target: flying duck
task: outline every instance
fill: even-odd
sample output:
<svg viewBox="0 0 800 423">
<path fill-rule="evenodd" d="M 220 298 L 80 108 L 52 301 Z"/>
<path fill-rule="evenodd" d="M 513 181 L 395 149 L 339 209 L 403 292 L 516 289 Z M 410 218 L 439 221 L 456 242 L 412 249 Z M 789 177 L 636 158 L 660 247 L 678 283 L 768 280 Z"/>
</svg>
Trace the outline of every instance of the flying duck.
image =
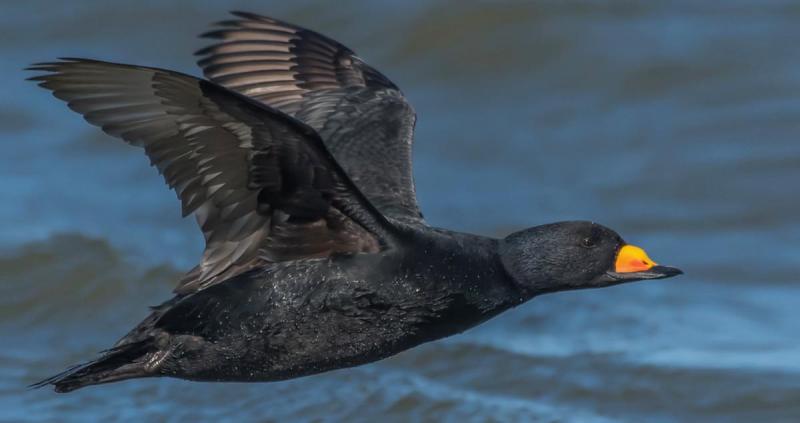
<svg viewBox="0 0 800 423">
<path fill-rule="evenodd" d="M 639 280 L 665 278 L 682 273 L 676 268 L 657 265 L 642 249 L 626 243 L 615 231 L 592 222 L 570 221 L 531 227 L 498 239 L 429 227 L 416 204 L 411 159 L 415 112 L 396 85 L 346 47 L 323 35 L 276 19 L 234 11 L 234 19 L 221 22 L 205 36 L 217 41 L 196 54 L 207 80 L 163 69 L 72 58 L 33 65 L 33 80 L 105 132 L 142 149 L 180 199 L 183 216 L 194 215 L 207 244 L 198 264 L 178 282 L 173 298 L 152 309 L 150 315 L 96 359 L 74 367 L 33 386 L 53 385 L 57 393 L 127 379 L 165 376 L 200 381 L 278 381 L 373 362 L 426 342 L 456 334 L 544 293 L 607 286 Z"/>
</svg>

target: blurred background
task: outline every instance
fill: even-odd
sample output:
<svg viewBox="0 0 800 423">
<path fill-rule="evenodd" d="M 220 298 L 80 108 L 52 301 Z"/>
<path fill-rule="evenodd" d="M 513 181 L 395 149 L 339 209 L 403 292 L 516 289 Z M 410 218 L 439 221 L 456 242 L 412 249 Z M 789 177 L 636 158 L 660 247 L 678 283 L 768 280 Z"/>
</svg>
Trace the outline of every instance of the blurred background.
<svg viewBox="0 0 800 423">
<path fill-rule="evenodd" d="M 0 200 L 0 421 L 186 420 L 243 421 L 542 421 L 547 422 L 800 421 L 800 194 L 800 7 L 796 1 L 538 1 L 534 2 L 252 1 L 98 1 L 3 2 L 0 18 Z M 286 382 L 263 384 L 213 384 L 164 379 L 126 381 L 61 395 L 25 387 L 105 349 L 147 314 L 147 307 L 167 299 L 178 277 L 198 260 L 204 242 L 192 219 L 180 219 L 179 204 L 141 152 L 104 135 L 25 78 L 24 66 L 66 55 L 162 67 L 199 75 L 192 53 L 208 43 L 195 37 L 234 8 L 270 15 L 322 32 L 352 48 L 401 87 L 418 112 L 414 165 L 419 201 L 430 224 L 497 237 L 527 226 L 568 219 L 592 219 L 618 230 L 626 240 L 645 247 L 656 261 L 681 267 L 687 273 L 680 278 L 540 297 L 462 335 L 431 343 L 374 364 Z"/>
</svg>

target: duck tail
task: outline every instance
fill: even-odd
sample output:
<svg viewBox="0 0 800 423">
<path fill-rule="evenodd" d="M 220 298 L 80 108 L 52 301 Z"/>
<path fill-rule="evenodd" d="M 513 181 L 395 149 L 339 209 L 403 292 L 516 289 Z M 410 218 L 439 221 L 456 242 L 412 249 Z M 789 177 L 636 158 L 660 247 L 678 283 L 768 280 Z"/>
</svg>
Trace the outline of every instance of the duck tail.
<svg viewBox="0 0 800 423">
<path fill-rule="evenodd" d="M 147 370 L 143 358 L 148 353 L 155 350 L 152 340 L 146 340 L 119 345 L 105 351 L 101 357 L 92 361 L 74 366 L 58 374 L 31 385 L 30 388 L 40 388 L 53 384 L 55 392 L 64 393 L 69 392 L 86 386 L 106 383 L 133 378 L 154 376 L 153 372 Z"/>
</svg>

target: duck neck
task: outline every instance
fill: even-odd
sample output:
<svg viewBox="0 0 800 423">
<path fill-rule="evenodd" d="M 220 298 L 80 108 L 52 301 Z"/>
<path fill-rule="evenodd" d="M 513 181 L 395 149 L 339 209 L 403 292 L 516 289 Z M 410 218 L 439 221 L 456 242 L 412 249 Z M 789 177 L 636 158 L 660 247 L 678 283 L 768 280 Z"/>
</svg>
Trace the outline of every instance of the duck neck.
<svg viewBox="0 0 800 423">
<path fill-rule="evenodd" d="M 417 251 L 421 254 L 416 254 L 417 263 L 426 262 L 426 268 L 433 269 L 428 278 L 438 292 L 450 298 L 453 304 L 452 309 L 470 316 L 466 321 L 475 319 L 475 325 L 503 311 L 529 300 L 533 295 L 514 281 L 507 271 L 500 258 L 499 250 L 501 241 L 493 238 L 463 233 L 436 230 L 435 236 L 429 238 L 426 247 Z"/>
</svg>

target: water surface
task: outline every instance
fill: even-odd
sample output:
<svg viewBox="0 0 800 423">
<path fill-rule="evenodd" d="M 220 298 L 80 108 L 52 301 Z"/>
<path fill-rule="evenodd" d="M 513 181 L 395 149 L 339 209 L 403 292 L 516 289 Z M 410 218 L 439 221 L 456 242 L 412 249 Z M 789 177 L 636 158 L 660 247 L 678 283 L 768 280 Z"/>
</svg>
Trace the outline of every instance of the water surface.
<svg viewBox="0 0 800 423">
<path fill-rule="evenodd" d="M 800 421 L 800 288 L 797 271 L 800 260 L 800 25 L 800 7 L 789 1 L 674 2 L 664 1 L 419 2 L 350 2 L 146 1 L 24 2 L 3 4 L 0 28 L 0 143 L 0 223 L 0 420 L 45 422 L 98 420 L 209 421 L 556 421 L 561 422 Z M 628 241 L 645 246 L 656 260 L 681 267 L 687 275 L 676 279 L 540 297 L 466 333 L 420 347 L 374 364 L 285 382 L 265 384 L 205 384 L 166 379 L 129 381 L 60 395 L 24 387 L 108 347 L 148 312 L 145 307 L 165 300 L 178 277 L 198 260 L 203 240 L 192 219 L 180 220 L 179 204 L 140 152 L 100 133 L 35 85 L 23 82 L 25 65 L 66 55 L 164 67 L 199 75 L 190 53 L 206 44 L 195 37 L 231 8 L 269 14 L 321 31 L 347 44 L 401 86 L 419 113 L 414 159 L 419 201 L 430 224 L 493 236 L 549 221 L 589 218 L 617 229 Z"/>
</svg>

